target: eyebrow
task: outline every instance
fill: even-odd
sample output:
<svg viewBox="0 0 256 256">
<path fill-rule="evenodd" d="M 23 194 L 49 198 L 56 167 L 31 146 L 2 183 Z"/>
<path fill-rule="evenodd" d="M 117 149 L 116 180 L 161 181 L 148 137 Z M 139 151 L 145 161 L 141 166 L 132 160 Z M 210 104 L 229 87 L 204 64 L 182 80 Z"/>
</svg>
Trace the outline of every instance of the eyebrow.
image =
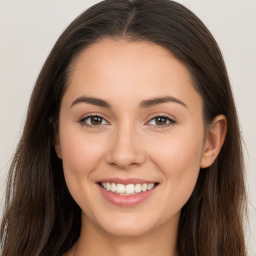
<svg viewBox="0 0 256 256">
<path fill-rule="evenodd" d="M 145 100 L 140 103 L 140 107 L 143 108 L 145 108 L 153 106 L 164 103 L 172 102 L 177 103 L 185 107 L 187 107 L 187 105 L 185 103 L 178 99 L 174 97 L 170 96 L 165 96 L 167 97 L 159 97 L 146 100 Z"/>
<path fill-rule="evenodd" d="M 104 100 L 98 98 L 90 97 L 85 97 L 83 96 L 78 98 L 72 102 L 71 107 L 72 107 L 78 104 L 83 103 L 87 103 L 98 106 L 106 108 L 111 108 L 111 105 L 107 102 Z"/>
<path fill-rule="evenodd" d="M 144 100 L 140 103 L 140 107 L 142 108 L 146 108 L 151 107 L 156 105 L 170 102 L 177 103 L 185 107 L 187 107 L 187 105 L 185 103 L 178 99 L 174 97 L 170 96 L 166 96 L 164 97 L 160 97 Z M 97 98 L 91 97 L 87 97 L 83 96 L 76 99 L 72 102 L 71 107 L 72 107 L 78 104 L 85 103 L 95 105 L 100 107 L 109 108 L 110 110 L 111 106 L 107 101 Z"/>
</svg>

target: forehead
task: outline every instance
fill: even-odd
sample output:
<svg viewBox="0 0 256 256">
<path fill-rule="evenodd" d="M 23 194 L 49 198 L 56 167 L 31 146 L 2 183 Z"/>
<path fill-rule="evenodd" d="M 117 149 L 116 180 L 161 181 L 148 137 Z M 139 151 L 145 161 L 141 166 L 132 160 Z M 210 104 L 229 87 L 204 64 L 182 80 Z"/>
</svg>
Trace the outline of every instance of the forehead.
<svg viewBox="0 0 256 256">
<path fill-rule="evenodd" d="M 144 98 L 150 98 L 158 96 L 171 96 L 184 99 L 188 96 L 194 96 L 201 105 L 200 95 L 195 91 L 190 74 L 185 65 L 175 58 L 171 52 L 162 46 L 146 41 L 140 41 L 132 42 L 124 40 L 105 39 L 93 44 L 82 51 L 73 63 L 66 93 L 71 98 L 82 96 L 77 94 L 83 94 L 90 96 L 104 97 L 104 99 L 113 101 L 116 98 L 124 102 L 128 99 L 133 102 L 137 99 L 138 101 Z"/>
<path fill-rule="evenodd" d="M 190 78 L 189 72 L 182 63 L 177 60 L 169 50 L 157 44 L 147 41 L 128 41 L 124 39 L 112 39 L 103 39 L 91 45 L 87 48 L 83 50 L 73 62 L 72 67 L 73 75 L 78 75 L 79 71 L 84 68 L 91 68 L 95 67 L 101 70 L 101 74 L 106 70 L 106 66 L 116 68 L 112 71 L 124 70 L 126 67 L 130 72 L 132 67 L 134 68 L 133 72 L 141 73 L 144 71 L 148 71 L 154 69 L 155 72 L 160 70 L 164 71 L 168 70 L 169 72 L 171 67 L 172 69 L 175 64 L 177 68 L 183 69 L 183 75 L 186 75 L 186 78 Z M 160 64 L 164 64 L 167 65 L 165 70 Z M 121 62 L 122 66 L 118 66 Z M 100 68 L 104 66 L 103 70 Z M 142 67 L 141 64 L 145 64 Z M 138 67 L 140 69 L 134 69 Z"/>
</svg>

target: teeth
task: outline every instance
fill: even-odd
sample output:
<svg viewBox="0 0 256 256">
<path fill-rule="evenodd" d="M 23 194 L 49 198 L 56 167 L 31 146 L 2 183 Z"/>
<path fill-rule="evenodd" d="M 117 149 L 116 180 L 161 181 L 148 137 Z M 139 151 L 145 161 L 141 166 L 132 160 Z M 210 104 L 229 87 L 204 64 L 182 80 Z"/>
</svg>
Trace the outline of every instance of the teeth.
<svg viewBox="0 0 256 256">
<path fill-rule="evenodd" d="M 115 183 L 111 183 L 111 192 L 116 192 L 116 184 Z"/>
<path fill-rule="evenodd" d="M 125 193 L 128 194 L 133 194 L 134 192 L 134 184 L 129 184 L 125 186 Z"/>
<path fill-rule="evenodd" d="M 115 191 L 119 194 L 123 194 L 125 191 L 125 185 L 121 184 L 117 184 L 117 191 Z"/>
<path fill-rule="evenodd" d="M 152 183 L 148 184 L 148 185 L 147 189 L 150 190 L 155 186 L 153 185 L 155 184 Z"/>
<path fill-rule="evenodd" d="M 147 191 L 148 186 L 145 182 L 142 186 L 142 190 L 143 192 Z"/>
<path fill-rule="evenodd" d="M 100 184 L 107 190 L 117 194 L 124 195 L 133 195 L 137 193 L 146 192 L 147 190 L 151 190 L 155 185 L 154 183 L 148 183 L 150 184 L 145 183 L 141 184 L 128 184 L 126 185 L 118 183 L 118 184 L 115 183 L 103 182 Z"/>
<path fill-rule="evenodd" d="M 141 184 L 136 184 L 135 187 L 135 191 L 136 193 L 140 193 L 142 191 L 142 187 Z"/>
<path fill-rule="evenodd" d="M 109 190 L 110 192 L 111 188 L 111 184 L 109 183 L 105 183 L 106 188 L 105 186 L 106 190 Z"/>
</svg>

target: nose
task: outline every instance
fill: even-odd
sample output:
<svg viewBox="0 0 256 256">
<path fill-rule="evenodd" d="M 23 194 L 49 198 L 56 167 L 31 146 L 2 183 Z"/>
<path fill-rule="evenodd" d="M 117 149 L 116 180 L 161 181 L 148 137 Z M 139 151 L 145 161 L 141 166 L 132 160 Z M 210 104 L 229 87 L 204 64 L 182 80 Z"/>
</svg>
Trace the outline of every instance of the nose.
<svg viewBox="0 0 256 256">
<path fill-rule="evenodd" d="M 106 158 L 107 163 L 118 167 L 121 169 L 126 169 L 132 166 L 138 166 L 143 164 L 146 160 L 146 154 L 144 150 L 143 151 L 142 135 L 137 131 L 135 127 L 131 127 L 130 125 L 124 125 L 118 128 L 113 132 L 113 136 L 111 136 L 111 140 L 109 150 L 107 153 Z"/>
</svg>

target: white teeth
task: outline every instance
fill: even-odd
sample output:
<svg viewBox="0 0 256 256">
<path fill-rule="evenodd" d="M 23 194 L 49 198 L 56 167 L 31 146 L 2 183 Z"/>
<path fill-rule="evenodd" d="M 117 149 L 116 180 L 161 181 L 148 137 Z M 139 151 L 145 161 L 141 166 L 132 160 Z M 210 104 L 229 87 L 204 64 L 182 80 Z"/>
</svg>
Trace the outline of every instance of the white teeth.
<svg viewBox="0 0 256 256">
<path fill-rule="evenodd" d="M 136 184 L 135 187 L 135 191 L 136 193 L 140 193 L 142 189 L 141 184 Z"/>
<path fill-rule="evenodd" d="M 105 186 L 106 190 L 110 191 L 111 189 L 111 184 L 109 183 L 104 183 L 106 184 L 106 188 Z"/>
<path fill-rule="evenodd" d="M 147 191 L 148 186 L 147 185 L 145 182 L 142 186 L 142 190 L 143 192 Z"/>
<path fill-rule="evenodd" d="M 150 190 L 155 186 L 153 185 L 155 184 L 151 183 L 149 185 L 148 183 L 147 189 Z"/>
<path fill-rule="evenodd" d="M 115 183 L 103 182 L 101 184 L 106 190 L 122 195 L 133 195 L 137 193 L 146 192 L 147 190 L 151 190 L 155 185 L 154 183 L 132 184 L 128 184 L 126 185 L 118 183 L 118 184 Z"/>
<path fill-rule="evenodd" d="M 129 184 L 125 186 L 125 193 L 128 194 L 133 194 L 134 192 L 134 184 Z"/>
<path fill-rule="evenodd" d="M 115 183 L 111 183 L 111 192 L 116 192 L 116 184 Z"/>
<path fill-rule="evenodd" d="M 116 189 L 117 193 L 122 194 L 125 192 L 125 185 L 121 184 L 117 184 L 117 191 Z"/>
</svg>

